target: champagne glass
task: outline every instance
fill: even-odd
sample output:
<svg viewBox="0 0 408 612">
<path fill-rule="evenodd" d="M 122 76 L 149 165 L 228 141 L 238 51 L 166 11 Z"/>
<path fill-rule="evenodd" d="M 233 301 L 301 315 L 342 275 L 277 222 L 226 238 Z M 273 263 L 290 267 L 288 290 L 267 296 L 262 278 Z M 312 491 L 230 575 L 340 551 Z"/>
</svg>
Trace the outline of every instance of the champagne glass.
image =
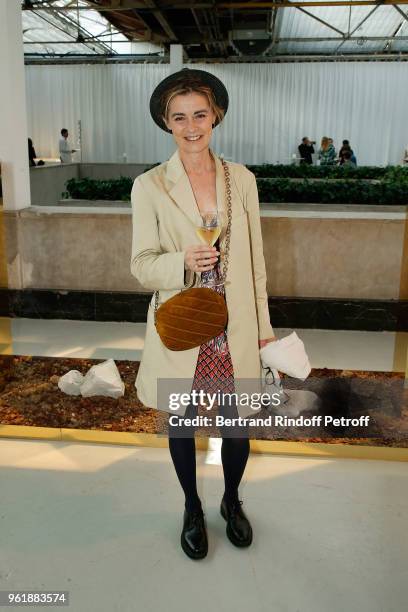
<svg viewBox="0 0 408 612">
<path fill-rule="evenodd" d="M 211 247 L 215 244 L 221 233 L 222 226 L 220 213 L 218 211 L 208 210 L 200 211 L 201 219 L 201 224 L 196 227 L 196 232 L 199 239 L 205 244 Z M 203 287 L 216 287 L 224 284 L 222 280 L 219 280 L 216 276 L 216 270 L 215 268 L 202 274 L 210 276 L 211 277 L 204 280 L 201 277 L 200 286 Z M 212 272 L 213 274 L 208 274 L 208 272 Z"/>
</svg>

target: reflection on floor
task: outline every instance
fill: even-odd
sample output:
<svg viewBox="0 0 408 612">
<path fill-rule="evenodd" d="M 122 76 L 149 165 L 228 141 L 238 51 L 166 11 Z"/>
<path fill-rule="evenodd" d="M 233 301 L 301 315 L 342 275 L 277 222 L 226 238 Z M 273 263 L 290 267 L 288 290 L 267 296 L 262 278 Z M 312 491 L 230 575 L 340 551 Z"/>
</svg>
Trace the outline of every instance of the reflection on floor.
<svg viewBox="0 0 408 612">
<path fill-rule="evenodd" d="M 139 361 L 141 357 L 144 343 L 145 323 L 72 321 L 67 320 L 12 319 L 0 318 L 0 353 L 9 353 L 18 355 L 80 357 L 100 359 L 125 359 Z M 321 330 L 309 329 L 296 329 L 298 336 L 303 340 L 313 368 L 324 368 L 381 371 L 404 371 L 407 357 L 408 333 Z M 276 335 L 281 338 L 291 333 L 294 329 L 275 328 Z M 4 349 L 9 346 L 9 351 Z"/>
<path fill-rule="evenodd" d="M 184 555 L 179 543 L 184 499 L 167 449 L 159 449 L 73 443 L 11 440 L 1 440 L 0 468 L 2 475 L 2 553 L 0 561 L 0 589 L 70 590 L 70 608 L 76 612 L 124 612 L 164 610 L 168 612 L 206 611 L 213 606 L 222 611 L 251 610 L 258 612 L 342 612 L 346 610 L 364 612 L 401 612 L 406 609 L 408 590 L 406 567 L 408 540 L 406 536 L 406 511 L 408 500 L 408 474 L 405 463 L 250 455 L 239 493 L 255 533 L 252 547 L 238 550 L 225 537 L 225 523 L 218 511 L 223 488 L 222 466 L 212 463 L 204 452 L 197 452 L 198 488 L 206 516 L 210 551 L 204 560 L 194 562 Z"/>
</svg>

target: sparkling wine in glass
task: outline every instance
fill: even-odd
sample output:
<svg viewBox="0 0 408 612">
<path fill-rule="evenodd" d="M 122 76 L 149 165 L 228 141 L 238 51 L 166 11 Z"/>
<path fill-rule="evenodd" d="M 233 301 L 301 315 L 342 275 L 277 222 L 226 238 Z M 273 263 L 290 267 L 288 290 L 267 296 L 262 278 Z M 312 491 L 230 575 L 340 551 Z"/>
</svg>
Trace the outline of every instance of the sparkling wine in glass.
<svg viewBox="0 0 408 612">
<path fill-rule="evenodd" d="M 211 247 L 215 244 L 221 233 L 222 226 L 219 211 L 203 211 L 200 213 L 201 217 L 201 224 L 196 227 L 196 232 L 199 239 L 205 244 Z M 205 281 L 201 279 L 200 286 L 207 287 L 213 287 L 222 285 L 223 281 L 214 279 L 212 280 L 209 279 Z"/>
</svg>

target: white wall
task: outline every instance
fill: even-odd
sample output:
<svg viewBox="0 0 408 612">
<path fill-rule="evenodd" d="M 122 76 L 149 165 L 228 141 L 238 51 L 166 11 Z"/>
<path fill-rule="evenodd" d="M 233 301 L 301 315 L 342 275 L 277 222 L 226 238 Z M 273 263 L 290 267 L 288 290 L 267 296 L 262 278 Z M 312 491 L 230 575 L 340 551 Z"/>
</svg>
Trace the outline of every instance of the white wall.
<svg viewBox="0 0 408 612">
<path fill-rule="evenodd" d="M 350 140 L 359 164 L 382 165 L 399 163 L 408 141 L 407 102 L 408 98 L 408 62 L 328 62 L 323 63 L 241 64 L 198 65 L 190 66 L 211 71 L 223 80 L 230 94 L 230 107 L 223 123 L 214 130 L 213 148 L 228 158 L 244 163 L 287 162 L 305 134 L 318 141 L 324 135 L 332 136 L 337 147 L 345 137 Z M 130 65 L 26 66 L 29 134 L 33 139 L 38 157 L 58 156 L 57 146 L 61 126 L 70 129 L 72 144 L 75 148 L 77 121 L 81 118 L 83 134 L 82 153 L 83 161 L 122 161 L 125 152 L 129 162 L 150 163 L 167 159 L 174 149 L 173 138 L 157 128 L 150 117 L 148 108 L 150 95 L 157 83 L 169 73 L 169 66 L 162 64 L 128 64 Z"/>
<path fill-rule="evenodd" d="M 24 58 L 23 49 L 23 39 L 21 21 L 21 6 L 15 2 L 0 2 L 0 158 L 2 181 L 3 204 L 5 209 L 19 209 L 30 205 L 30 191 L 28 157 L 27 123 Z"/>
</svg>

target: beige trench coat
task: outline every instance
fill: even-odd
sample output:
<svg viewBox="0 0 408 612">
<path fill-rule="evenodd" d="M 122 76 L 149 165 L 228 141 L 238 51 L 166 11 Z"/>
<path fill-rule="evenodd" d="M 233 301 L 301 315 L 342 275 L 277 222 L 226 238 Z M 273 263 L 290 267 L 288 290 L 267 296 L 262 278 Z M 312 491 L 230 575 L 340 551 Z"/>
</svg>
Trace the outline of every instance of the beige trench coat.
<svg viewBox="0 0 408 612">
<path fill-rule="evenodd" d="M 131 272 L 144 288 L 154 291 L 159 290 L 159 305 L 184 289 L 198 285 L 201 274 L 187 271 L 184 284 L 184 258 L 186 246 L 199 243 L 195 230 L 201 219 L 189 179 L 177 150 L 170 159 L 136 178 L 131 193 L 133 234 L 132 239 Z M 265 270 L 258 195 L 255 175 L 242 164 L 227 161 L 230 171 L 232 216 L 229 260 L 225 291 L 228 314 L 227 336 L 234 372 L 234 379 L 254 379 L 260 384 L 262 366 L 260 361 L 258 340 L 272 337 L 274 333 L 269 317 Z M 158 405 L 157 381 L 165 379 L 184 379 L 190 382 L 189 392 L 194 375 L 200 346 L 182 351 L 171 351 L 163 345 L 154 325 L 154 294 L 148 309 L 144 349 L 135 383 L 140 401 L 146 406 L 170 412 L 168 404 Z M 216 183 L 218 209 L 226 210 L 224 169 L 220 158 L 210 149 L 216 164 Z M 238 414 L 243 418 L 254 414 L 254 407 L 238 405 Z M 225 245 L 225 231 L 220 243 L 221 259 Z M 176 413 L 181 415 L 185 414 L 185 407 Z"/>
</svg>

